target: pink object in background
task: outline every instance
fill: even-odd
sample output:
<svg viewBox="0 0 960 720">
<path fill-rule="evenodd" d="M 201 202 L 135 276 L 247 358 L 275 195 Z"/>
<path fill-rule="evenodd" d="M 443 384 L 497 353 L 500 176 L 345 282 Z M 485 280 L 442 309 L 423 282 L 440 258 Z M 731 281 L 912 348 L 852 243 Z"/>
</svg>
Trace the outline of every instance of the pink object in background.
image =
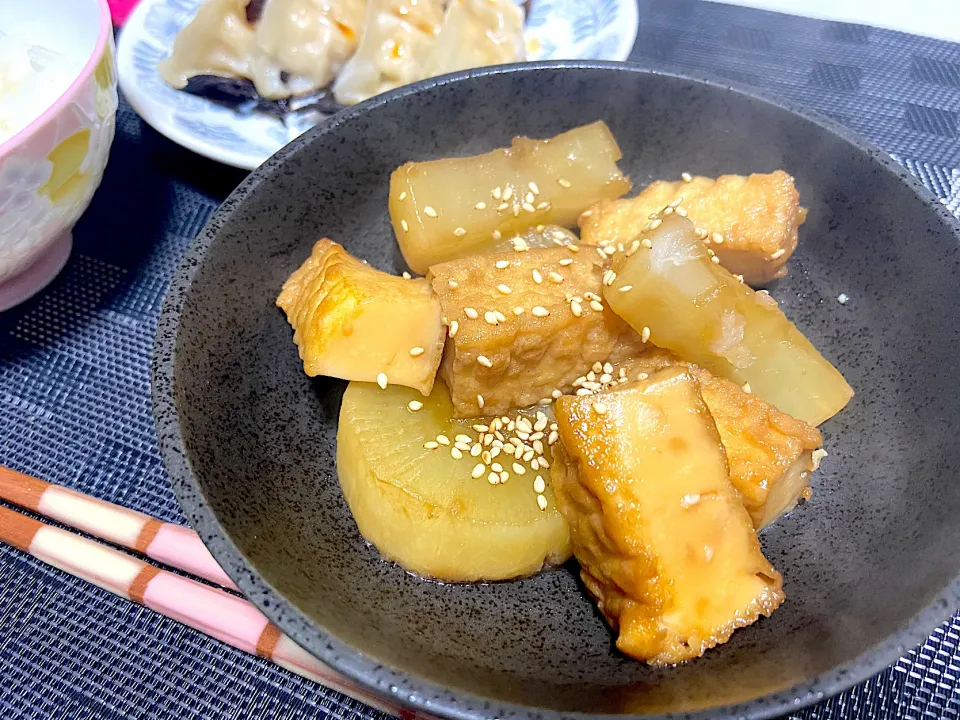
<svg viewBox="0 0 960 720">
<path fill-rule="evenodd" d="M 115 26 L 120 27 L 124 25 L 129 15 L 138 4 L 139 0 L 108 0 L 108 2 L 113 20 Z"/>
</svg>

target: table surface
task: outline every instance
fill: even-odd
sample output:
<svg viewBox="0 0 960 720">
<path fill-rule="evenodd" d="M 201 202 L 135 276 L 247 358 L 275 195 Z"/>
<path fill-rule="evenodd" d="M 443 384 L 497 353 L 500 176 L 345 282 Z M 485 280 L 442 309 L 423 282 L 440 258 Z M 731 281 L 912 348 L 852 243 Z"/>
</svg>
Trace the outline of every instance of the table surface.
<svg viewBox="0 0 960 720">
<path fill-rule="evenodd" d="M 0 315 L 0 463 L 173 522 L 184 523 L 158 455 L 149 395 L 149 366 L 157 316 L 167 285 L 186 247 L 243 174 L 189 154 L 146 127 L 125 103 L 121 104 L 111 162 L 92 205 L 75 229 L 75 251 L 63 273 L 47 290 L 19 308 Z M 0 546 L 0 717 L 51 720 L 58 718 L 382 718 L 381 714 L 54 569 L 7 546 Z M 891 153 L 956 213 L 960 210 L 960 45 L 862 26 L 825 22 L 694 0 L 640 0 L 641 29 L 631 58 L 645 65 L 717 76 L 781 95 L 834 117 Z M 893 667 L 844 694 L 796 714 L 795 718 L 960 718 L 960 616 L 956 616 Z"/>
</svg>

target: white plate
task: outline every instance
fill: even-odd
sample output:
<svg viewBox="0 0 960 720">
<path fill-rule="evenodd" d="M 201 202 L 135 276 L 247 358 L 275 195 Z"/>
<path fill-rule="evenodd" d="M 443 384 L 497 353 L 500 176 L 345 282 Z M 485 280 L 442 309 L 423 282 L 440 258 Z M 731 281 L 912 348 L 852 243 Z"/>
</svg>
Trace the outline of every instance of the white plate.
<svg viewBox="0 0 960 720">
<path fill-rule="evenodd" d="M 241 115 L 209 101 L 172 88 L 163 81 L 157 71 L 157 64 L 170 53 L 175 36 L 193 17 L 202 0 L 142 0 L 128 20 L 120 36 L 117 57 L 120 88 L 135 110 L 155 129 L 175 142 L 206 157 L 240 168 L 253 169 L 318 120 L 286 124 L 279 120 L 259 114 Z M 638 29 L 638 14 L 635 0 L 535 0 L 524 32 L 528 47 L 537 47 L 528 60 L 574 59 L 625 60 L 633 47 Z"/>
</svg>

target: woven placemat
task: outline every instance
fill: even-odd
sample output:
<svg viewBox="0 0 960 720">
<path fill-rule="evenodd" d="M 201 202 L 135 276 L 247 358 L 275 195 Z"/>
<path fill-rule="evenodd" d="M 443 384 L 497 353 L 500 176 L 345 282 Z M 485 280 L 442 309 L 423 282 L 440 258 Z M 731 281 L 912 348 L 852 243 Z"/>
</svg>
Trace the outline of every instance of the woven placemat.
<svg viewBox="0 0 960 720">
<path fill-rule="evenodd" d="M 75 250 L 64 272 L 47 290 L 25 305 L 0 316 L 0 463 L 167 520 L 184 523 L 157 452 L 149 395 L 149 365 L 157 317 L 164 292 L 184 250 L 217 205 L 244 175 L 183 151 L 142 124 L 127 104 L 121 101 L 116 142 L 103 184 L 75 231 Z M 41 720 L 99 718 L 243 718 L 249 720 L 320 718 L 384 718 L 382 714 L 69 576 L 5 546 L 0 546 L 0 718 Z M 821 22 L 691 0 L 640 0 L 640 32 L 632 58 L 647 65 L 719 76 L 792 99 L 836 118 L 890 152 L 955 212 L 960 211 L 960 45 L 858 26 Z M 890 669 L 846 693 L 794 716 L 800 718 L 960 718 L 960 617 L 955 617 Z"/>
</svg>

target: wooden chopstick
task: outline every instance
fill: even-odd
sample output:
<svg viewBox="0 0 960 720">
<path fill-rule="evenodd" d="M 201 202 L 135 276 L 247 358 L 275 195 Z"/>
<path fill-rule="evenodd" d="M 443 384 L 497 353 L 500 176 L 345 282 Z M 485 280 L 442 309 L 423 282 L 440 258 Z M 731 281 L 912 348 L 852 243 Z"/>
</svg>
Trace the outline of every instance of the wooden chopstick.
<svg viewBox="0 0 960 720">
<path fill-rule="evenodd" d="M 88 581 L 119 596 L 144 606 L 249 653 L 268 659 L 296 673 L 392 715 L 406 719 L 430 717 L 400 707 L 382 699 L 355 685 L 304 650 L 284 634 L 247 600 L 219 589 L 156 567 L 111 547 L 0 506 L 0 541 L 11 545 L 67 573 Z M 103 537 L 130 538 L 130 529 L 104 528 L 101 522 L 119 512 L 157 523 L 156 519 L 0 467 L 0 497 L 41 514 L 50 509 L 71 519 L 62 521 Z M 66 494 L 66 498 L 40 502 L 51 490 Z M 85 509 L 92 509 L 94 517 L 86 518 L 76 516 Z M 95 517 L 100 510 L 108 513 L 102 517 Z M 129 546 L 126 542 L 114 540 L 117 544 Z"/>
<path fill-rule="evenodd" d="M 232 590 L 239 590 L 209 553 L 196 532 L 108 502 L 34 478 L 0 465 L 0 499 L 113 543 L 145 555 L 157 561 Z"/>
</svg>

